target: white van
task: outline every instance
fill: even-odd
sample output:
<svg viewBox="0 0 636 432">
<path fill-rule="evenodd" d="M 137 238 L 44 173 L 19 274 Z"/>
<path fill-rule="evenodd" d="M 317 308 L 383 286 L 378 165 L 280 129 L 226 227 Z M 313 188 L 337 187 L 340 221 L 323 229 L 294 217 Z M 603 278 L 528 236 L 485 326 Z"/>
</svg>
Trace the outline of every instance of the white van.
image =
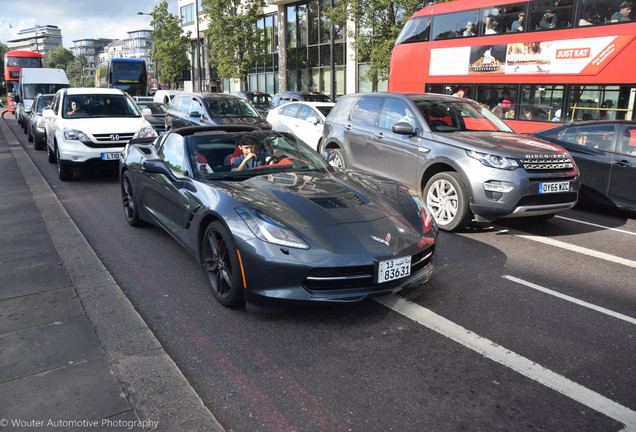
<svg viewBox="0 0 636 432">
<path fill-rule="evenodd" d="M 20 72 L 18 87 L 15 100 L 15 109 L 18 122 L 26 133 L 26 110 L 30 110 L 34 99 L 39 93 L 46 94 L 55 94 L 59 89 L 71 87 L 69 81 L 64 70 L 57 68 L 23 68 Z"/>
</svg>

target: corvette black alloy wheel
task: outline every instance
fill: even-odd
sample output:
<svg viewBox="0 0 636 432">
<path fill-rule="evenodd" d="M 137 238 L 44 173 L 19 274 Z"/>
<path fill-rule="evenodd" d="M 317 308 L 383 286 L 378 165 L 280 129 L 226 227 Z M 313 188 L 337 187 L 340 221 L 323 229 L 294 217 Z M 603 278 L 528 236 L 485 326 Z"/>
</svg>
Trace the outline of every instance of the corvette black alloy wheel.
<svg viewBox="0 0 636 432">
<path fill-rule="evenodd" d="M 133 192 L 130 180 L 130 174 L 127 172 L 125 172 L 122 177 L 121 187 L 123 207 L 126 219 L 128 223 L 132 226 L 140 226 L 141 224 L 137 208 L 137 204 L 133 195 Z"/>
<path fill-rule="evenodd" d="M 204 239 L 203 252 L 203 256 L 204 268 L 207 273 L 210 286 L 213 294 L 220 303 L 225 306 L 238 306 L 244 302 L 238 256 L 234 240 L 231 234 L 222 222 L 218 221 L 214 221 L 207 227 Z"/>
</svg>

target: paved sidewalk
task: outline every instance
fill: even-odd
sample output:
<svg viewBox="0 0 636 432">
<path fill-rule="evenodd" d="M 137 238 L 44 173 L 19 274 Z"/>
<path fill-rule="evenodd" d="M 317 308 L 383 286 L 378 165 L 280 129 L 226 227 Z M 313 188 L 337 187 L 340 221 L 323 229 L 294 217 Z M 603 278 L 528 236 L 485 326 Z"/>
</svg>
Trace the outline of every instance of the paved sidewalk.
<svg viewBox="0 0 636 432">
<path fill-rule="evenodd" d="M 167 431 L 219 431 L 223 430 L 153 335 L 86 241 L 7 125 L 14 117 L 0 108 L 0 260 L 0 432 L 30 430 L 47 431 L 130 431 L 150 430 Z"/>
</svg>

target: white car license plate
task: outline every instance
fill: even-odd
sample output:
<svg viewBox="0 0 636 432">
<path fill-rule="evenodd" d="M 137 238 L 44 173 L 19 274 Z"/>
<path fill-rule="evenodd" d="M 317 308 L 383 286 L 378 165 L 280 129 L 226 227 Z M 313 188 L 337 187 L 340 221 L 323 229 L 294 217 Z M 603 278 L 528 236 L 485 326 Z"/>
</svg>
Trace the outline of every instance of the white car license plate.
<svg viewBox="0 0 636 432">
<path fill-rule="evenodd" d="M 539 183 L 539 194 L 545 193 L 549 193 L 568 192 L 570 189 L 570 181 L 561 182 Z"/>
<path fill-rule="evenodd" d="M 411 265 L 411 256 L 407 256 L 405 257 L 397 258 L 381 261 L 378 262 L 377 279 L 377 283 L 381 283 L 402 278 L 410 275 Z"/>
<path fill-rule="evenodd" d="M 118 152 L 116 153 L 102 153 L 101 155 L 101 159 L 104 160 L 117 160 L 121 158 L 122 153 Z"/>
</svg>

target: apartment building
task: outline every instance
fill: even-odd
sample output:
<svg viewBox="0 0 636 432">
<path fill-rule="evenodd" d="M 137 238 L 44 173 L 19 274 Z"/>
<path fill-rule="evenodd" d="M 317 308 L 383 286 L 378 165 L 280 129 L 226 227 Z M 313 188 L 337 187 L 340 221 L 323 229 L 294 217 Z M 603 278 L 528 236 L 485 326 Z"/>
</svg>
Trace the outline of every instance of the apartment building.
<svg viewBox="0 0 636 432">
<path fill-rule="evenodd" d="M 62 45 L 62 38 L 61 29 L 53 25 L 43 25 L 45 26 L 36 25 L 35 27 L 19 30 L 15 38 L 7 41 L 8 50 L 21 50 L 37 52 L 44 55 Z"/>
</svg>

